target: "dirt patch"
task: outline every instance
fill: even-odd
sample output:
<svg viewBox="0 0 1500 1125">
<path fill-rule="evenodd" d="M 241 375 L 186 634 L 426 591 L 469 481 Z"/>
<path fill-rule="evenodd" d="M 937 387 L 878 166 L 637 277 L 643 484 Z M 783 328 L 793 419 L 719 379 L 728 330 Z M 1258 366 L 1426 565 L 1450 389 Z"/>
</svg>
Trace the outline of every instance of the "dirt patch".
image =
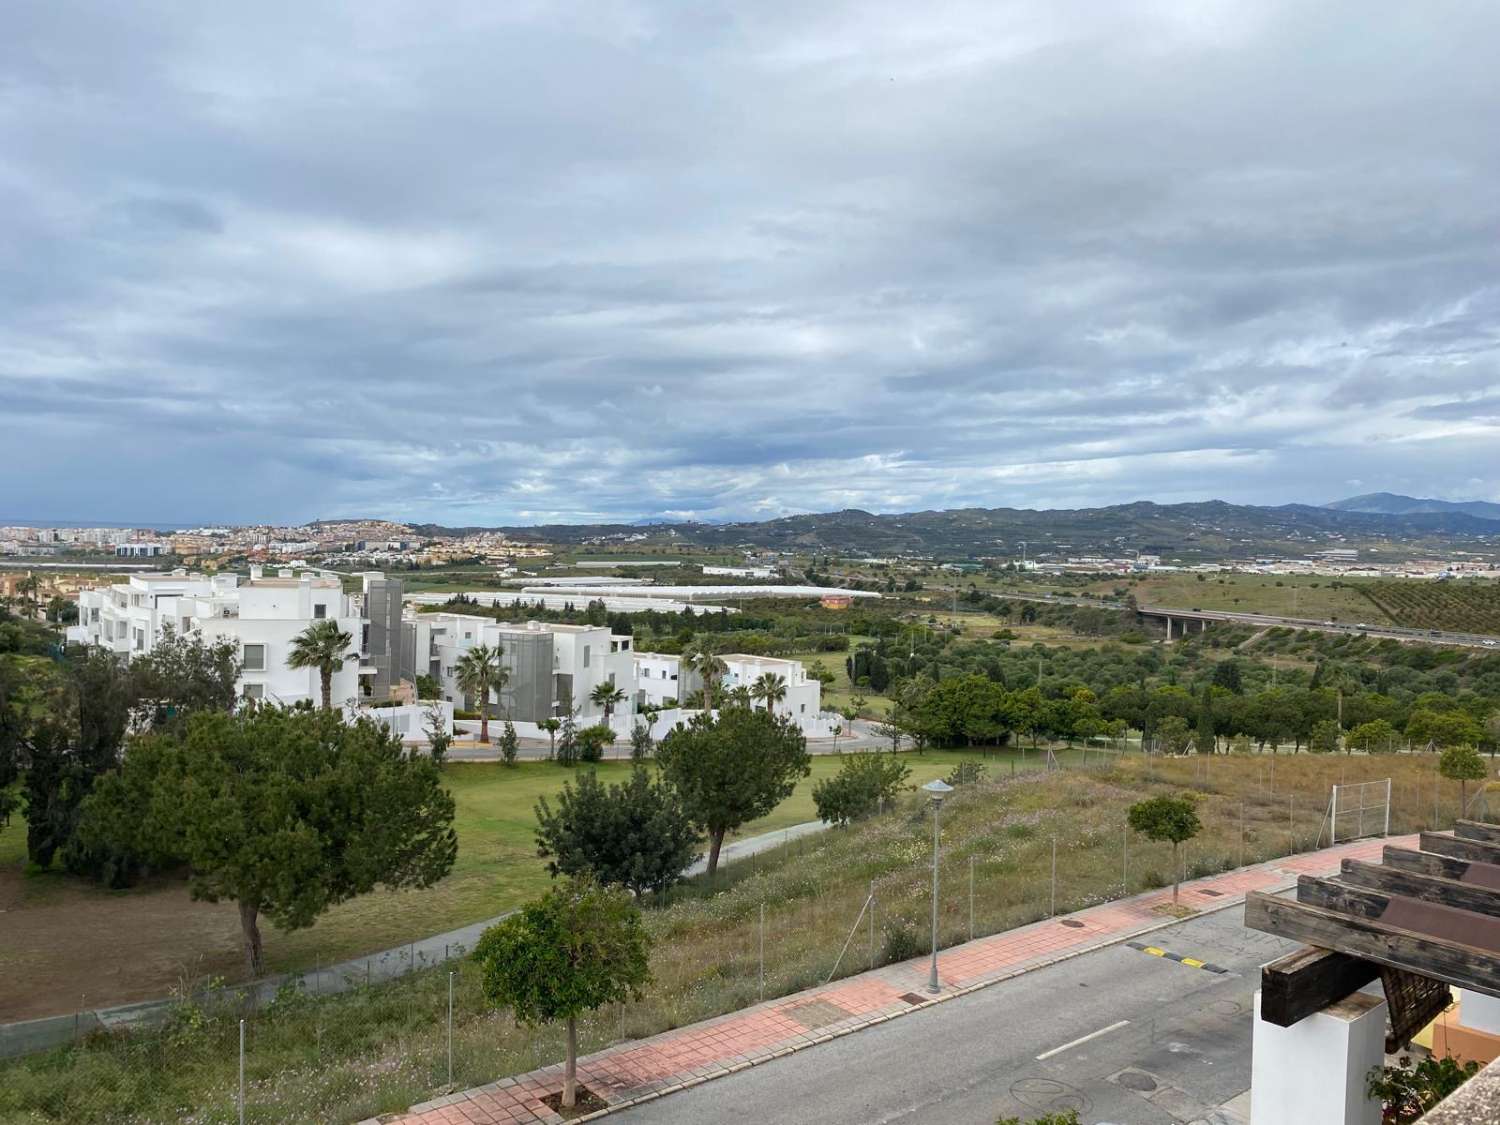
<svg viewBox="0 0 1500 1125">
<path fill-rule="evenodd" d="M 561 1106 L 561 1091 L 545 1096 L 542 1102 L 565 1119 L 574 1119 L 607 1108 L 608 1103 L 580 1083 L 575 1090 L 575 1106 L 566 1109 Z"/>
<path fill-rule="evenodd" d="M 1174 918 L 1181 919 L 1195 916 L 1198 912 L 1195 908 L 1182 904 L 1174 905 L 1166 902 L 1153 908 L 1152 912 Z"/>
<path fill-rule="evenodd" d="M 181 982 L 215 976 L 236 977 L 241 968 L 237 911 L 233 905 L 192 902 L 185 885 L 160 884 L 126 893 L 108 892 L 58 874 L 26 875 L 16 867 L 0 868 L 0 978 L 8 982 L 0 992 L 0 1021 L 8 1022 L 161 997 Z"/>
</svg>

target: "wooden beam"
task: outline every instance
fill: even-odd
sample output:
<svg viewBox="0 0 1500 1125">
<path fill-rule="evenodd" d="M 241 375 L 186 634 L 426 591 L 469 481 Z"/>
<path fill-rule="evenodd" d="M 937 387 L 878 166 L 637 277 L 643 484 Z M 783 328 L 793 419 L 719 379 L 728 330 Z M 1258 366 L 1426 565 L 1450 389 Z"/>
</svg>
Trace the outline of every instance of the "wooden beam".
<svg viewBox="0 0 1500 1125">
<path fill-rule="evenodd" d="M 1469 839 L 1463 839 L 1445 834 L 1422 832 L 1419 837 L 1419 845 L 1422 850 L 1463 859 L 1500 865 L 1500 844 L 1491 844 Z"/>
<path fill-rule="evenodd" d="M 1439 877 L 1346 858 L 1341 865 L 1340 881 L 1389 894 L 1408 897 L 1500 918 L 1500 890 L 1465 883 L 1456 879 Z"/>
<path fill-rule="evenodd" d="M 1357 991 L 1378 976 L 1380 967 L 1371 961 L 1327 949 L 1304 947 L 1262 967 L 1260 1018 L 1277 1026 L 1288 1027 Z"/>
<path fill-rule="evenodd" d="M 1500 953 L 1449 940 L 1438 939 L 1382 921 L 1343 914 L 1328 909 L 1259 892 L 1251 892 L 1246 896 L 1245 923 L 1248 927 L 1401 969 L 1500 998 Z"/>
<path fill-rule="evenodd" d="M 1460 820 L 1456 822 L 1454 833 L 1457 837 L 1489 843 L 1495 843 L 1500 844 L 1500 825 L 1468 820 Z"/>
<path fill-rule="evenodd" d="M 1458 880 L 1468 884 L 1500 890 L 1500 865 L 1476 862 L 1429 852 L 1423 852 L 1390 846 L 1383 848 L 1383 862 L 1386 867 L 1400 870 Z"/>
<path fill-rule="evenodd" d="M 1500 918 L 1451 906 L 1347 884 L 1338 880 L 1302 875 L 1298 881 L 1296 900 L 1343 914 L 1375 920 L 1436 939 L 1461 943 L 1485 952 L 1500 965 Z"/>
</svg>

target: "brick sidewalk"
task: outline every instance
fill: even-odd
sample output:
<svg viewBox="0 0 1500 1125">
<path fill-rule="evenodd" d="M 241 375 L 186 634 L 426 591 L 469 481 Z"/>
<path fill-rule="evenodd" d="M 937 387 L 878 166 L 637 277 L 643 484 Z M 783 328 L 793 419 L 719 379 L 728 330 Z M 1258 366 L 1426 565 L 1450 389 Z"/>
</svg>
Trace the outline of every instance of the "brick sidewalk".
<svg viewBox="0 0 1500 1125">
<path fill-rule="evenodd" d="M 929 961 L 926 957 L 877 969 L 650 1038 L 624 1043 L 579 1059 L 578 1079 L 610 1104 L 583 1121 L 770 1060 L 1081 953 L 1125 940 L 1179 921 L 1157 912 L 1172 899 L 1170 889 L 1152 891 L 968 942 L 939 952 L 939 969 L 944 991 L 935 998 L 925 993 Z M 563 1122 L 563 1118 L 542 1103 L 541 1098 L 562 1088 L 562 1063 L 425 1103 L 392 1120 L 402 1125 L 503 1125 L 520 1122 Z M 1335 873 L 1344 857 L 1377 860 L 1386 844 L 1415 847 L 1416 836 L 1368 840 L 1268 862 L 1181 884 L 1182 904 L 1220 910 L 1243 902 L 1246 891 L 1283 889 L 1299 875 Z"/>
</svg>

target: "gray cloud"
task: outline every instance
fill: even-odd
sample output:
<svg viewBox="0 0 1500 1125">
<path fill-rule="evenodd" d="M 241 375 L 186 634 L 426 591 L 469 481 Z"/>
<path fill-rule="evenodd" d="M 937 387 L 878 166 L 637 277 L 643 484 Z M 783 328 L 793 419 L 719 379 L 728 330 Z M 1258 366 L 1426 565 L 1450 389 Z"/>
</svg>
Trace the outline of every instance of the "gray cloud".
<svg viewBox="0 0 1500 1125">
<path fill-rule="evenodd" d="M 613 0 L 579 12 L 544 4 L 451 4 L 437 14 L 393 3 L 110 6 L 22 0 L 0 44 L 0 435 L 26 476 L 0 516 L 161 521 L 292 519 L 358 513 L 467 523 L 660 515 L 761 516 L 838 507 L 1081 506 L 1140 498 L 1315 502 L 1370 489 L 1496 499 L 1500 417 L 1485 393 L 1500 382 L 1499 81 L 1491 57 L 1500 11 L 1468 4 L 1430 6 L 1040 3 L 670 5 Z"/>
</svg>

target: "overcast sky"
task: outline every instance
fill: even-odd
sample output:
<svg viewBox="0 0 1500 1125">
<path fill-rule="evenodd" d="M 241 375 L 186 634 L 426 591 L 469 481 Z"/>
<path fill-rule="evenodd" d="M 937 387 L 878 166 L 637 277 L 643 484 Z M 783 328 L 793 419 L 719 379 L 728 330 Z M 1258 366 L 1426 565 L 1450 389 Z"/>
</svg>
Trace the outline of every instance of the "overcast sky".
<svg viewBox="0 0 1500 1125">
<path fill-rule="evenodd" d="M 465 524 L 677 517 L 751 518 L 853 507 L 882 511 L 965 506 L 1083 507 L 1137 499 L 1315 503 L 1370 490 L 1500 500 L 1500 4 L 1382 2 L 743 2 L 211 3 L 8 0 L 0 17 L 0 429 L 6 478 L 0 518 L 252 522 L 364 514 Z"/>
</svg>

